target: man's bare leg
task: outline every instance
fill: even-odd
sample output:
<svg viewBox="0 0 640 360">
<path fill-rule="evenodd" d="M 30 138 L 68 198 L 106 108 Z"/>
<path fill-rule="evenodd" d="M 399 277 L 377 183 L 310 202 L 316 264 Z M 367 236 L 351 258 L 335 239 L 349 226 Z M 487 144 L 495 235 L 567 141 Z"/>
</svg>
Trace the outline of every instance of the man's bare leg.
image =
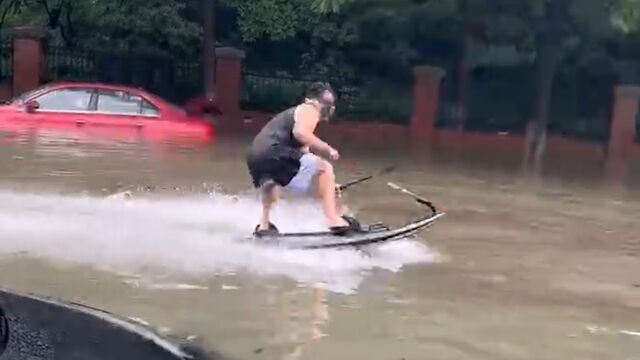
<svg viewBox="0 0 640 360">
<path fill-rule="evenodd" d="M 317 178 L 318 180 L 318 189 L 321 199 L 325 216 L 328 222 L 330 227 L 339 227 L 348 226 L 348 224 L 339 214 L 336 205 L 336 191 L 335 176 L 332 165 L 328 162 L 324 160 L 321 160 L 320 167 Z"/>
<path fill-rule="evenodd" d="M 263 210 L 259 230 L 264 231 L 270 229 L 270 212 L 273 206 L 277 202 L 279 191 L 277 185 L 273 183 L 268 183 L 263 185 L 262 192 L 262 198 Z"/>
<path fill-rule="evenodd" d="M 351 211 L 347 205 L 343 202 L 342 197 L 343 199 L 342 191 L 337 188 L 336 189 L 336 193 L 337 211 L 338 215 L 343 216 L 351 216 Z M 336 186 L 338 186 L 337 183 Z"/>
<path fill-rule="evenodd" d="M 336 188 L 336 211 L 337 215 L 341 217 L 348 214 L 350 210 L 349 209 L 343 202 L 342 199 L 342 193 Z M 321 202 L 323 198 L 323 195 L 319 187 L 316 190 L 316 196 L 317 200 Z M 317 184 L 318 182 L 317 175 L 314 180 Z M 337 183 L 336 186 L 338 186 Z"/>
</svg>

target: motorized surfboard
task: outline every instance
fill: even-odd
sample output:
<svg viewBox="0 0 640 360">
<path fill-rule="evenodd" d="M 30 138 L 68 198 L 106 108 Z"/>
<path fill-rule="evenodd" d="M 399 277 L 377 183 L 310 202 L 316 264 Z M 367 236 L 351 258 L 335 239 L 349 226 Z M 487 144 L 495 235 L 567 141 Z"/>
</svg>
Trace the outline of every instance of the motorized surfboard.
<svg viewBox="0 0 640 360">
<path fill-rule="evenodd" d="M 345 247 L 358 247 L 366 245 L 402 239 L 409 238 L 433 225 L 436 221 L 446 214 L 439 213 L 432 203 L 409 191 L 393 183 L 388 183 L 389 186 L 410 196 L 418 203 L 428 208 L 429 212 L 419 219 L 410 222 L 399 228 L 391 229 L 384 224 L 379 222 L 364 227 L 351 217 L 347 219 L 352 226 L 352 230 L 342 235 L 337 235 L 331 232 L 284 233 L 276 232 L 259 236 L 254 235 L 247 239 L 261 245 L 282 247 L 296 249 L 321 249 Z"/>
</svg>

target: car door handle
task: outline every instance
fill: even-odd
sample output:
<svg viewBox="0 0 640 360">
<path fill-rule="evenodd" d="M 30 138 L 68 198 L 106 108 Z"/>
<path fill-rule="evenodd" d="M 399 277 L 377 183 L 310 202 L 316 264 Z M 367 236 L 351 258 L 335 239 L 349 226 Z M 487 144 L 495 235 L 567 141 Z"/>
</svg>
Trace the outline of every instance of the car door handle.
<svg viewBox="0 0 640 360">
<path fill-rule="evenodd" d="M 77 126 L 81 126 L 86 124 L 86 121 L 82 119 L 76 119 L 75 122 Z"/>
</svg>

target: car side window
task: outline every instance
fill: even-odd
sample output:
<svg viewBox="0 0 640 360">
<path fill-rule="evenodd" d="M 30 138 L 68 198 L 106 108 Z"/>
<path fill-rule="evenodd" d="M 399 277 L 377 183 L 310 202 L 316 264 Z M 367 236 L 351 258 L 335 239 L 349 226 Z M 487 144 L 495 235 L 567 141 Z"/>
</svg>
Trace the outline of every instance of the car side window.
<svg viewBox="0 0 640 360">
<path fill-rule="evenodd" d="M 159 109 L 149 102 L 140 96 L 131 94 L 125 91 L 99 89 L 97 93 L 97 111 L 99 112 L 126 115 L 136 115 L 159 116 Z"/>
<path fill-rule="evenodd" d="M 59 89 L 47 93 L 34 99 L 39 103 L 39 110 L 50 111 L 89 111 L 89 106 L 92 94 L 92 90 L 88 89 Z"/>
<path fill-rule="evenodd" d="M 139 115 L 141 111 L 141 98 L 138 96 L 133 96 L 127 92 L 112 90 L 98 90 L 97 107 L 97 112 L 131 115 Z"/>
<path fill-rule="evenodd" d="M 143 99 L 142 100 L 142 104 L 141 111 L 142 115 L 154 116 L 158 116 L 161 114 L 160 113 L 159 109 L 149 102 Z"/>
</svg>

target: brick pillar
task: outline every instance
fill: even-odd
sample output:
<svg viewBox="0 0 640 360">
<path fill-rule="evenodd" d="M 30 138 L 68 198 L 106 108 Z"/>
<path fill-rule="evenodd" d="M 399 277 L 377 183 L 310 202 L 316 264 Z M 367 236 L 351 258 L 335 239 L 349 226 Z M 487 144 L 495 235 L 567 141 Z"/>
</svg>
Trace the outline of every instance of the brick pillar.
<svg viewBox="0 0 640 360">
<path fill-rule="evenodd" d="M 40 28 L 34 27 L 20 27 L 13 30 L 13 94 L 16 95 L 31 90 L 40 86 L 45 67 L 44 42 L 46 32 Z"/>
<path fill-rule="evenodd" d="M 437 117 L 439 102 L 439 93 L 442 78 L 445 76 L 445 70 L 437 67 L 427 66 L 419 66 L 414 68 L 414 76 L 415 78 L 413 94 L 413 112 L 410 124 L 411 139 L 413 144 L 432 144 L 435 132 L 435 124 Z"/>
<path fill-rule="evenodd" d="M 242 61 L 245 55 L 244 51 L 234 48 L 226 47 L 216 49 L 215 97 L 216 103 L 223 114 L 222 116 L 221 127 L 233 129 L 237 129 L 241 126 L 240 111 L 242 84 Z"/>
<path fill-rule="evenodd" d="M 622 182 L 628 176 L 632 148 L 635 144 L 636 128 L 636 121 L 640 99 L 640 86 L 617 86 L 614 90 L 615 94 L 609 139 L 608 143 L 605 170 L 606 179 L 613 182 Z"/>
</svg>

